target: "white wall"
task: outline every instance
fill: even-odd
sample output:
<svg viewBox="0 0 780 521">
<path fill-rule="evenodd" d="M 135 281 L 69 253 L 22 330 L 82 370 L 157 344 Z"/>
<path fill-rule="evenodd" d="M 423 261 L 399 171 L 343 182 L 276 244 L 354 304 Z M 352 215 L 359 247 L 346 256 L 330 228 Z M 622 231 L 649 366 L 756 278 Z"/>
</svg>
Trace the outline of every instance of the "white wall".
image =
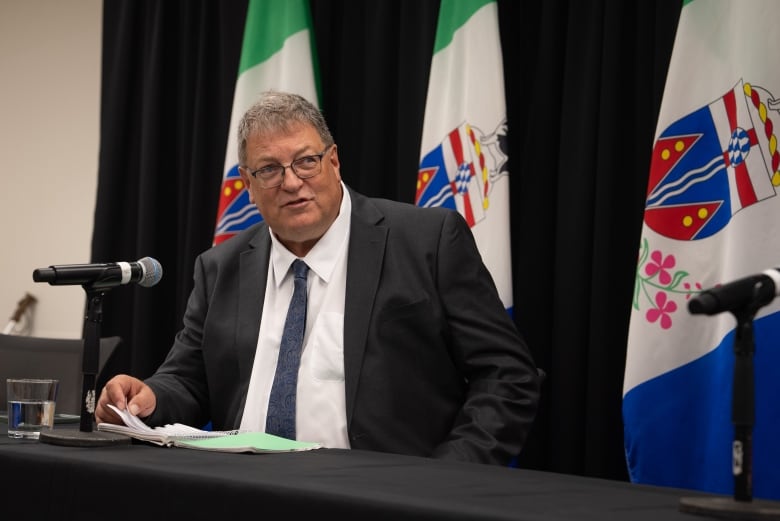
<svg viewBox="0 0 780 521">
<path fill-rule="evenodd" d="M 81 286 L 52 286 L 32 281 L 32 271 L 52 264 L 89 263 L 97 180 L 99 130 L 102 0 L 0 0 L 0 198 L 0 250 L 0 331 L 7 324 L 19 301 L 29 292 L 36 298 L 30 332 L 32 336 L 80 338 L 84 319 L 85 295 Z"/>
</svg>

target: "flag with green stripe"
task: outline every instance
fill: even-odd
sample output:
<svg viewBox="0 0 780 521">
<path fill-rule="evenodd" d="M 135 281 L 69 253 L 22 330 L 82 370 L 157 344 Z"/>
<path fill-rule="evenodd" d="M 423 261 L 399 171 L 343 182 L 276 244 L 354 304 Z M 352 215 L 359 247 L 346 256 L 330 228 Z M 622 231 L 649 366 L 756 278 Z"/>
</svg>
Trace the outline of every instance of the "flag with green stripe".
<svg viewBox="0 0 780 521">
<path fill-rule="evenodd" d="M 308 0 L 249 0 L 239 68 L 230 121 L 229 134 L 213 244 L 220 243 L 262 219 L 254 204 L 250 202 L 248 193 L 238 172 L 236 129 L 241 117 L 263 91 L 271 89 L 298 93 L 319 107 L 318 76 L 311 18 Z"/>
<path fill-rule="evenodd" d="M 780 4 L 774 0 L 696 0 L 683 2 L 669 65 L 652 148 L 627 341 L 622 408 L 627 469 L 631 482 L 730 495 L 741 501 L 754 497 L 780 500 L 780 380 L 777 376 L 780 365 L 780 311 L 778 262 L 780 258 L 780 151 L 777 146 L 780 126 L 780 72 L 774 58 L 780 42 L 777 26 Z"/>
<path fill-rule="evenodd" d="M 440 10 L 428 88 L 415 202 L 422 207 L 443 206 L 459 211 L 470 225 L 484 261 L 493 277 L 504 305 L 511 314 L 513 305 L 509 216 L 509 182 L 506 107 L 497 4 L 494 0 L 442 0 Z"/>
</svg>

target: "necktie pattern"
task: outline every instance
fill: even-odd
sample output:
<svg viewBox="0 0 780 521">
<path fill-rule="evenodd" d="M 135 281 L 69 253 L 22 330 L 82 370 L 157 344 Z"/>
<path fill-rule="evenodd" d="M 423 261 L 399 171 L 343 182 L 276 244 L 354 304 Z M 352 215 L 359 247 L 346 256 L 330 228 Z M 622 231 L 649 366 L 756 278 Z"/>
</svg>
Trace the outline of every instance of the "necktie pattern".
<svg viewBox="0 0 780 521">
<path fill-rule="evenodd" d="M 296 415 L 296 401 L 297 381 L 306 320 L 307 296 L 307 278 L 309 267 L 301 259 L 296 259 L 292 265 L 294 276 L 294 291 L 288 310 L 281 341 L 276 371 L 269 399 L 266 423 L 266 432 L 290 439 L 296 439 L 295 419 Z"/>
</svg>

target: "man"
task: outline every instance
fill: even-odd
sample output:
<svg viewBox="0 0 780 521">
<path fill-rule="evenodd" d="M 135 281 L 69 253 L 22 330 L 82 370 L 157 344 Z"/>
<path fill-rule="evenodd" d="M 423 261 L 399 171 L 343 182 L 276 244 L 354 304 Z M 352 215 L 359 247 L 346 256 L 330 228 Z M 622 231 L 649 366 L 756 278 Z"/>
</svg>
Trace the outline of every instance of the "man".
<svg viewBox="0 0 780 521">
<path fill-rule="evenodd" d="M 194 284 L 183 321 L 168 357 L 154 375 L 144 381 L 125 375 L 114 376 L 104 387 L 95 414 L 97 422 L 120 422 L 106 404 L 126 408 L 153 426 L 176 422 L 199 426 L 211 421 L 215 429 L 267 430 L 278 411 L 273 396 L 279 355 L 287 309 L 293 292 L 292 262 L 301 258 L 308 267 L 305 330 L 294 394 L 286 400 L 295 405 L 290 437 L 322 443 L 325 447 L 362 449 L 504 465 L 519 453 L 536 414 L 540 381 L 530 353 L 502 304 L 465 221 L 457 212 L 365 197 L 347 187 L 341 180 L 337 147 L 320 111 L 300 96 L 268 91 L 244 116 L 238 128 L 240 174 L 264 221 L 201 254 L 195 261 Z"/>
</svg>

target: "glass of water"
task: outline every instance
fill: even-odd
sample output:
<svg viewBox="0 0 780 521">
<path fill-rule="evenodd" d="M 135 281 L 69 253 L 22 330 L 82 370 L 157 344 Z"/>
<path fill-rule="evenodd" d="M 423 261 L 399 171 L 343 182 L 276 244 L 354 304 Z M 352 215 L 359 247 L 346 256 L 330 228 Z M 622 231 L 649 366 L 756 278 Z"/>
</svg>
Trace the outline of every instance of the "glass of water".
<svg viewBox="0 0 780 521">
<path fill-rule="evenodd" d="M 38 439 L 42 429 L 52 430 L 54 423 L 55 410 L 59 381 L 55 379 L 8 378 L 7 383 L 8 413 L 8 434 L 10 438 Z"/>
</svg>

